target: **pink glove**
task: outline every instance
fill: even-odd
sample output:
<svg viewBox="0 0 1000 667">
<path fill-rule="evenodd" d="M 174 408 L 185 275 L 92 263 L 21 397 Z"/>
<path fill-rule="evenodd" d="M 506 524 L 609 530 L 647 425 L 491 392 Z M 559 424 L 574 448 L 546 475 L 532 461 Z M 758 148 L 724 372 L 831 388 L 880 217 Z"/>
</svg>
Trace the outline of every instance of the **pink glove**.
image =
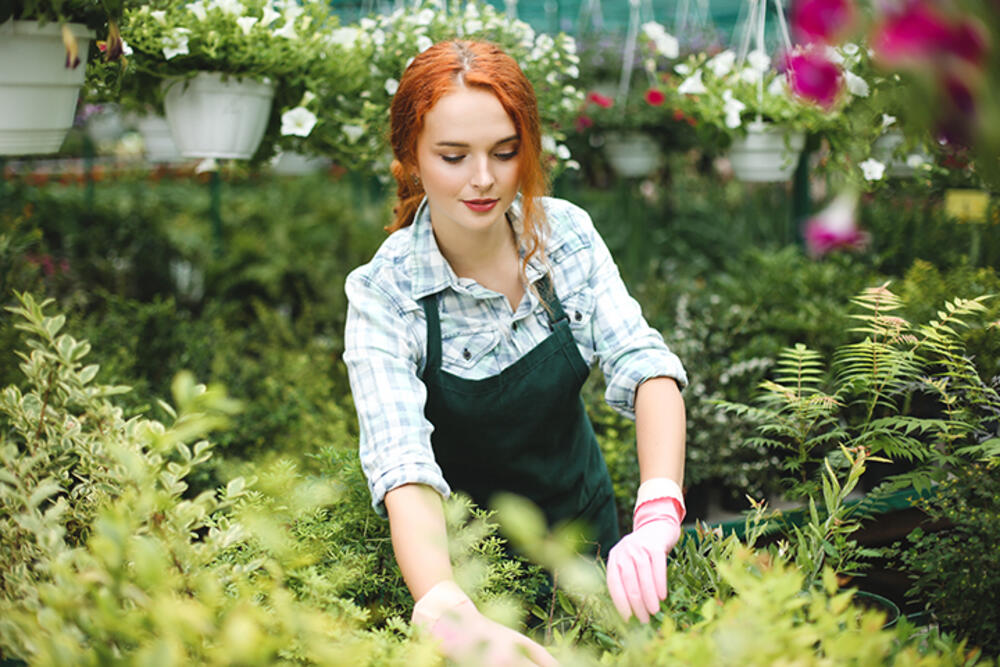
<svg viewBox="0 0 1000 667">
<path fill-rule="evenodd" d="M 482 615 L 470 600 L 454 582 L 446 580 L 435 585 L 415 604 L 412 620 L 413 624 L 423 628 L 438 640 L 443 655 L 461 664 L 473 664 L 491 667 L 524 666 L 558 667 L 558 662 L 540 645 L 525 636 Z"/>
<path fill-rule="evenodd" d="M 648 623 L 650 615 L 656 613 L 667 594 L 666 557 L 678 541 L 680 534 L 680 524 L 684 514 L 683 500 L 677 484 L 663 477 L 642 484 L 633 519 L 633 531 L 620 540 L 610 552 L 607 565 L 607 584 L 612 600 L 623 619 L 627 621 L 633 613 L 643 623 Z"/>
</svg>

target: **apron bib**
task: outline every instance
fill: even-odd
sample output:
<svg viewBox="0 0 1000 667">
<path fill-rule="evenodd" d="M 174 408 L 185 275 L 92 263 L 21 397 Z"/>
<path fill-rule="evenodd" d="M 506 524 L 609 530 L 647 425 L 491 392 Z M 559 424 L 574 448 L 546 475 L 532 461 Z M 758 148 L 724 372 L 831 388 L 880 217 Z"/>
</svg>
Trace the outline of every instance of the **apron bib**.
<svg viewBox="0 0 1000 667">
<path fill-rule="evenodd" d="M 480 506 L 486 508 L 495 492 L 506 491 L 526 497 L 542 509 L 550 526 L 560 521 L 578 519 L 590 526 L 591 551 L 604 557 L 620 537 L 611 481 L 580 393 L 590 370 L 580 354 L 569 327 L 569 322 L 547 275 L 538 280 L 539 292 L 547 306 L 551 335 L 498 375 L 472 381 L 441 370 L 441 337 L 437 295 L 428 295 L 421 300 L 427 323 L 427 360 L 422 378 L 427 388 L 426 418 L 433 424 L 432 444 L 437 462 L 451 488 L 467 493 Z"/>
</svg>

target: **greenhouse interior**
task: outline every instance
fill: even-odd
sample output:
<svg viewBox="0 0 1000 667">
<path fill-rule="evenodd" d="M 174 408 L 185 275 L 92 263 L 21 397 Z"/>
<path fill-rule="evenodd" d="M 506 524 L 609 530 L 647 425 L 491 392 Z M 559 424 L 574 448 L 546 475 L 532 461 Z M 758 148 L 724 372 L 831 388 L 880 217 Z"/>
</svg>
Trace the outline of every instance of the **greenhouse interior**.
<svg viewBox="0 0 1000 667">
<path fill-rule="evenodd" d="M 0 665 L 468 665 L 999 665 L 1000 642 L 1000 4 L 978 0 L 148 0 L 35 0 L 0 4 L 0 566 Z"/>
</svg>

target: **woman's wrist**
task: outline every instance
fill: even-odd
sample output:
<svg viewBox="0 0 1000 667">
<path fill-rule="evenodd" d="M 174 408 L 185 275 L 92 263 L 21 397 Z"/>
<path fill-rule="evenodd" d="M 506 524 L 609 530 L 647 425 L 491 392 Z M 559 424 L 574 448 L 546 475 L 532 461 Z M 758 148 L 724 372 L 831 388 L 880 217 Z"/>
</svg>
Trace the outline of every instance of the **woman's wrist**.
<svg viewBox="0 0 1000 667">
<path fill-rule="evenodd" d="M 662 498 L 673 500 L 677 510 L 679 522 L 683 521 L 686 511 L 682 489 L 674 480 L 664 477 L 650 478 L 642 483 L 638 489 L 635 507 L 635 511 L 646 502 Z"/>
</svg>

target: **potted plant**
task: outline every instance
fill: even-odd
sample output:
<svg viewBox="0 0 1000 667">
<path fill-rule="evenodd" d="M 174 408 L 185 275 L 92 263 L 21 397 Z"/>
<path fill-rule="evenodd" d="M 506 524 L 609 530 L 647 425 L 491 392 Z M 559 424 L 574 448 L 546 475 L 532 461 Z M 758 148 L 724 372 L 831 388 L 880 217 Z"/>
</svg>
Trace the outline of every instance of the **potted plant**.
<svg viewBox="0 0 1000 667">
<path fill-rule="evenodd" d="M 134 76 L 146 103 L 156 95 L 150 90 L 158 87 L 169 126 L 182 155 L 189 157 L 234 158 L 267 157 L 272 151 L 280 131 L 280 107 L 293 105 L 303 97 L 318 61 L 345 62 L 345 53 L 325 38 L 328 25 L 336 22 L 326 4 L 313 0 L 297 3 L 262 0 L 198 0 L 184 4 L 162 0 L 130 10 L 125 13 L 122 31 L 134 54 L 123 78 Z"/>
<path fill-rule="evenodd" d="M 761 51 L 751 51 L 743 63 L 739 63 L 735 52 L 726 50 L 716 54 L 696 53 L 661 74 L 658 88 L 683 115 L 695 119 L 699 139 L 706 146 L 728 150 L 735 176 L 748 181 L 779 181 L 788 179 L 796 165 L 807 134 L 828 132 L 836 129 L 841 117 L 836 106 L 824 107 L 794 93 L 789 68 L 779 71 L 772 66 L 770 57 Z"/>
<path fill-rule="evenodd" d="M 121 54 L 121 41 L 115 21 L 121 16 L 123 0 L 44 0 L 22 4 L 0 3 L 0 86 L 4 91 L 4 112 L 0 120 L 0 155 L 18 155 L 57 152 L 72 123 L 93 39 L 98 30 L 108 35 L 104 42 L 106 57 L 114 59 Z"/>
<path fill-rule="evenodd" d="M 311 94 L 300 106 L 319 117 L 315 129 L 306 136 L 287 134 L 281 138 L 281 149 L 326 156 L 342 164 L 369 168 L 386 175 L 390 160 L 385 130 L 391 101 L 403 72 L 411 59 L 434 43 L 455 38 L 487 40 L 499 45 L 518 62 L 535 89 L 545 138 L 543 148 L 551 167 L 558 169 L 573 164 L 568 150 L 562 142 L 583 95 L 576 88 L 579 60 L 574 39 L 564 34 L 553 36 L 537 32 L 526 22 L 512 19 L 484 2 L 455 3 L 449 11 L 443 11 L 439 2 L 412 3 L 391 13 L 362 18 L 357 24 L 331 28 L 323 39 L 355 55 L 352 67 L 326 60 L 317 64 L 319 73 L 312 79 Z M 337 77 L 322 70 L 340 67 Z M 295 112 L 295 108 L 284 108 L 285 115 Z"/>
</svg>

